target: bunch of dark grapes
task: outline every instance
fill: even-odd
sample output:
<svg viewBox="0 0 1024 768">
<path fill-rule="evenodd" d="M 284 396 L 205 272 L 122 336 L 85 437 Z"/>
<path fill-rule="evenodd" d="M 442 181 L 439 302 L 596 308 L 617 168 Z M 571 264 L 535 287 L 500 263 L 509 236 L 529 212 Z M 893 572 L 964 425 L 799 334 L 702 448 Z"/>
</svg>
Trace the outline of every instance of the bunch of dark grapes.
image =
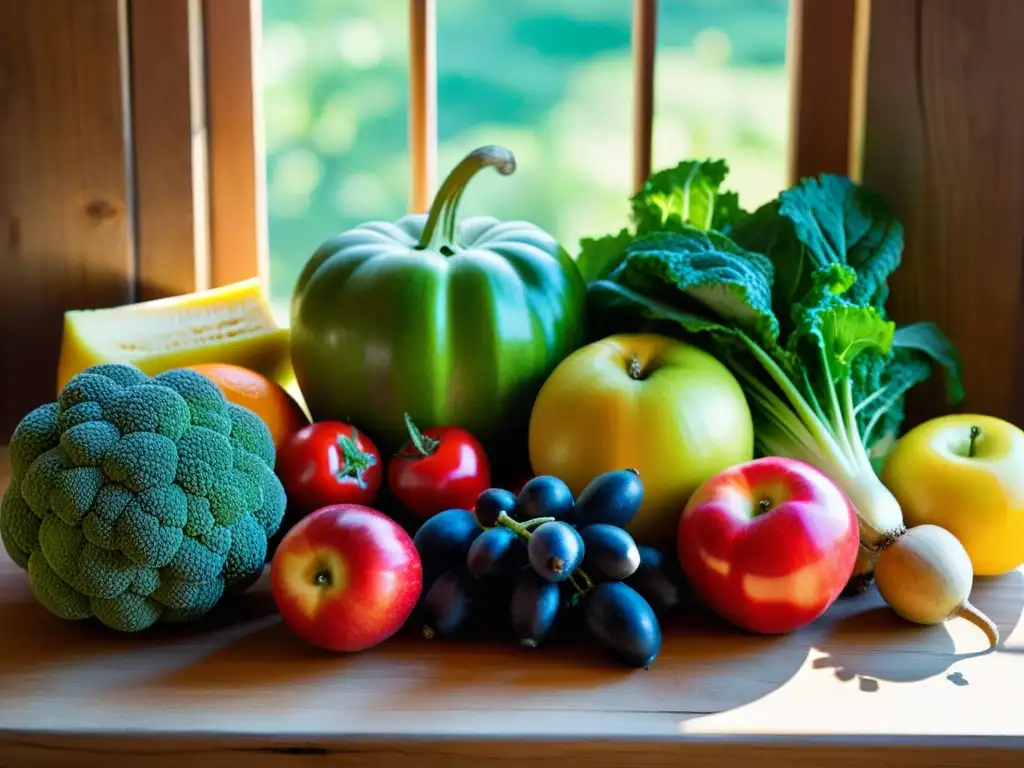
<svg viewBox="0 0 1024 768">
<path fill-rule="evenodd" d="M 536 647 L 551 640 L 560 629 L 581 628 L 619 661 L 634 667 L 649 667 L 660 651 L 662 639 L 659 619 L 681 601 L 681 578 L 674 555 L 636 544 L 625 528 L 635 516 L 643 498 L 643 485 L 636 470 L 610 471 L 595 478 L 575 499 L 565 482 L 551 475 L 535 476 L 524 485 L 518 496 L 501 488 L 489 488 L 478 497 L 474 511 L 452 508 L 428 519 L 413 537 L 424 566 L 424 591 L 417 614 L 426 638 L 448 638 L 467 633 L 476 618 L 494 626 L 494 605 L 504 610 L 505 624 L 523 646 Z"/>
</svg>

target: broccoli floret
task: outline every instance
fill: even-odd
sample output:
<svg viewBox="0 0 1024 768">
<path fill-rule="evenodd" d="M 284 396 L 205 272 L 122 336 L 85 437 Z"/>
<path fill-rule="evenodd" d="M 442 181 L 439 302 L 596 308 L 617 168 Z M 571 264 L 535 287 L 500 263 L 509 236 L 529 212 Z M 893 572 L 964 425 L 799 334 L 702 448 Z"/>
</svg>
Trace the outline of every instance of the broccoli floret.
<svg viewBox="0 0 1024 768">
<path fill-rule="evenodd" d="M 91 367 L 68 381 L 56 400 L 28 412 L 14 431 L 10 448 L 12 482 L 0 502 L 0 540 L 13 561 L 26 572 L 38 602 L 65 620 L 93 618 L 120 631 L 140 631 L 154 624 L 191 621 L 210 611 L 225 594 L 242 591 L 258 580 L 266 561 L 269 540 L 280 527 L 287 503 L 283 487 L 274 473 L 275 449 L 268 427 L 255 413 L 227 401 L 211 379 L 185 368 L 149 377 L 131 365 L 105 364 Z"/>
</svg>

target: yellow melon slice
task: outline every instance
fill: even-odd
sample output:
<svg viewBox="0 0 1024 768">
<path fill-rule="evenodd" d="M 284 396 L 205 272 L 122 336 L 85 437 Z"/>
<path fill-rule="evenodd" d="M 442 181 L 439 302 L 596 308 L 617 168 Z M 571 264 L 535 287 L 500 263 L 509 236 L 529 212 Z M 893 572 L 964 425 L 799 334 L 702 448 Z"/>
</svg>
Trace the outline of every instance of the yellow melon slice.
<svg viewBox="0 0 1024 768">
<path fill-rule="evenodd" d="M 291 390 L 295 389 L 288 348 L 288 329 L 275 322 L 269 303 L 258 277 L 214 289 L 110 308 L 69 311 L 65 313 L 58 372 L 58 392 L 72 376 L 91 365 L 109 362 L 131 363 L 150 376 L 174 368 L 209 362 L 233 363 L 258 371 Z"/>
</svg>

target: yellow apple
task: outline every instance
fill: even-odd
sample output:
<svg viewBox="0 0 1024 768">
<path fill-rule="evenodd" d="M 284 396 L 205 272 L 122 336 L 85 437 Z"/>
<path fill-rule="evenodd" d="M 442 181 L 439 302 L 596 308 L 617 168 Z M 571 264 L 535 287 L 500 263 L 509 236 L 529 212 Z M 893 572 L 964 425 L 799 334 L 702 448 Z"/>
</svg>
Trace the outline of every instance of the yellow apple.
<svg viewBox="0 0 1024 768">
<path fill-rule="evenodd" d="M 727 468 L 754 458 L 754 429 L 751 413 L 741 386 L 727 367 L 707 352 L 691 344 L 659 334 L 624 334 L 611 336 L 578 349 L 559 364 L 542 387 L 533 407 L 529 425 L 529 457 L 534 474 L 560 477 L 577 497 L 593 479 L 606 472 L 630 468 L 637 470 L 643 486 L 643 500 L 635 517 L 624 527 L 638 543 L 663 548 L 673 547 L 679 518 L 691 494 L 707 479 Z"/>
<path fill-rule="evenodd" d="M 1015 569 L 1024 563 L 1024 431 L 1013 424 L 995 417 L 972 414 L 953 414 L 932 419 L 917 426 L 902 437 L 884 463 L 880 477 L 901 504 L 906 526 L 933 524 L 945 528 L 958 538 L 970 556 L 975 574 L 984 576 L 999 575 Z"/>
</svg>

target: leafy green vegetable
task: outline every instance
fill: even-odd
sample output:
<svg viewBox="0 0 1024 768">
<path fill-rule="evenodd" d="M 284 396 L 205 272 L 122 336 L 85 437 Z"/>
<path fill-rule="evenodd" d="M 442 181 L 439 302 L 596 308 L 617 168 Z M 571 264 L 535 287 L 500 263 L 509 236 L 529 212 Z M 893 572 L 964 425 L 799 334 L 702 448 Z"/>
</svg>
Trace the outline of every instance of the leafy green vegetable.
<svg viewBox="0 0 1024 768">
<path fill-rule="evenodd" d="M 634 239 L 636 233 L 623 227 L 618 233 L 597 238 L 582 238 L 581 243 L 581 250 L 576 262 L 585 279 L 589 281 L 604 275 L 613 270 L 621 261 L 625 253 L 625 249 Z"/>
<path fill-rule="evenodd" d="M 855 184 L 845 176 L 825 175 L 818 179 L 806 179 L 800 184 L 781 193 L 778 199 L 765 204 L 733 231 L 733 238 L 745 248 L 767 254 L 776 266 L 784 286 L 784 295 L 791 300 L 801 295 L 812 273 L 833 264 L 849 265 L 856 271 L 856 281 L 850 291 L 849 299 L 857 304 L 867 303 L 882 308 L 888 295 L 887 280 L 899 266 L 903 245 L 903 229 L 883 197 L 876 192 Z"/>
<path fill-rule="evenodd" d="M 685 225 L 699 229 L 724 231 L 747 215 L 740 208 L 738 196 L 735 192 L 721 190 L 728 173 L 728 167 L 724 160 L 683 161 L 675 167 L 654 173 L 630 200 L 633 220 L 640 232 L 647 232 L 671 229 Z"/>
<path fill-rule="evenodd" d="M 602 240 L 605 255 L 619 249 L 617 257 L 602 259 L 588 288 L 589 309 L 597 326 L 611 332 L 643 329 L 678 334 L 709 349 L 729 366 L 745 389 L 754 417 L 759 452 L 798 458 L 818 466 L 847 491 L 859 513 L 863 539 L 869 547 L 879 545 L 902 529 L 902 513 L 893 495 L 878 481 L 870 456 L 892 442 L 902 425 L 904 395 L 931 376 L 936 364 L 946 373 L 948 398 L 952 404 L 964 398 L 960 357 L 935 323 L 921 322 L 899 328 L 887 317 L 888 279 L 899 265 L 904 241 L 901 225 L 880 195 L 835 174 L 807 179 L 746 216 L 735 198 L 718 192 L 725 180 L 723 163 L 680 164 L 670 175 L 656 174 L 631 201 L 637 228 Z M 680 182 L 680 169 L 693 171 L 701 185 Z"/>
<path fill-rule="evenodd" d="M 728 165 L 723 160 L 683 161 L 676 166 L 652 174 L 640 190 L 630 198 L 630 227 L 622 228 L 619 232 L 598 238 L 581 239 L 581 250 L 576 262 L 587 281 L 604 277 L 618 266 L 625 254 L 625 249 L 636 237 L 655 232 L 679 232 L 685 227 L 726 232 L 748 215 L 740 206 L 737 193 L 721 189 L 728 172 Z"/>
<path fill-rule="evenodd" d="M 966 395 L 962 380 L 962 361 L 958 350 L 934 322 L 915 322 L 897 329 L 893 343 L 898 351 L 915 352 L 918 360 L 931 360 L 940 365 L 948 373 L 945 377 L 947 403 L 959 403 Z M 908 354 L 909 358 L 913 359 L 914 355 Z"/>
</svg>

